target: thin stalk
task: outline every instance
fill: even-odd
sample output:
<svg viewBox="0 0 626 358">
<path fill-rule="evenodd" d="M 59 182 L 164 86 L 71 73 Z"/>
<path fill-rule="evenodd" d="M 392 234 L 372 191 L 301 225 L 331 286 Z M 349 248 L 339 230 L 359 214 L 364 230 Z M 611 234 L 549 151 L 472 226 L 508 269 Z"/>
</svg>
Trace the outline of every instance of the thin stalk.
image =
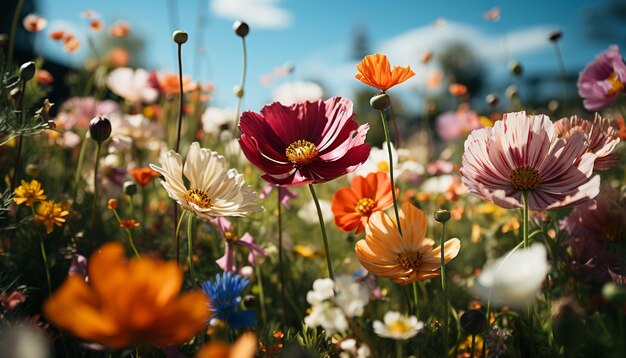
<svg viewBox="0 0 626 358">
<path fill-rule="evenodd" d="M 183 93 L 182 60 L 182 43 L 177 43 L 177 55 L 179 74 L 179 108 L 177 128 L 177 133 L 175 149 L 176 153 L 179 153 L 180 141 L 182 128 L 183 106 L 183 102 L 184 98 Z M 175 231 L 175 254 L 176 262 L 179 263 L 180 255 L 180 240 L 178 226 Z M 178 221 L 178 207 L 175 202 L 174 215 L 174 222 Z M 182 215 L 181 218 L 182 221 Z"/>
<path fill-rule="evenodd" d="M 396 340 L 396 357 L 398 358 L 402 358 L 404 357 L 403 350 L 403 341 L 401 340 Z"/>
<path fill-rule="evenodd" d="M 95 234 L 96 232 L 96 220 L 98 208 L 98 170 L 102 144 L 101 142 L 97 142 L 97 146 L 96 153 L 94 169 L 94 196 L 92 208 L 92 233 Z"/>
<path fill-rule="evenodd" d="M 284 254 L 283 249 L 282 222 L 281 203 L 280 187 L 276 187 L 277 199 L 277 208 L 278 230 L 278 251 L 279 265 L 280 289 L 282 305 L 283 313 L 283 329 L 287 330 L 287 307 L 285 289 L 285 277 L 283 257 Z"/>
<path fill-rule="evenodd" d="M 394 211 L 397 225 L 400 235 L 402 235 L 401 225 L 400 224 L 399 213 L 396 194 L 396 189 L 394 181 L 393 170 L 393 158 L 391 146 L 390 136 L 386 115 L 384 110 L 380 110 L 381 118 L 385 135 L 386 142 L 388 151 L 389 163 L 389 172 L 392 190 L 392 195 L 394 207 Z"/>
<path fill-rule="evenodd" d="M 419 303 L 418 299 L 417 282 L 413 282 L 412 284 L 414 303 L 414 307 L 415 315 L 419 322 Z"/>
<path fill-rule="evenodd" d="M 192 286 L 194 288 L 196 283 L 195 278 L 193 260 L 193 256 L 192 241 L 193 235 L 192 231 L 193 225 L 193 216 L 190 211 L 190 213 L 188 213 L 187 232 L 188 255 L 188 261 Z"/>
<path fill-rule="evenodd" d="M 11 31 L 9 40 L 9 44 L 7 64 L 8 64 L 7 69 L 11 70 L 13 58 L 14 50 L 15 36 L 18 22 L 24 2 L 24 0 L 18 0 L 12 21 L 11 26 Z"/>
<path fill-rule="evenodd" d="M 561 80 L 563 89 L 563 100 L 567 100 L 567 87 L 565 69 L 564 63 L 560 49 L 560 48 L 557 42 L 554 42 L 554 45 L 555 53 L 559 67 Z"/>
<path fill-rule="evenodd" d="M 263 281 L 260 268 L 260 265 L 255 265 L 255 273 L 257 278 L 259 291 L 259 297 L 261 308 L 261 318 L 262 322 L 267 322 L 266 306 L 265 299 Z"/>
<path fill-rule="evenodd" d="M 400 137 L 397 123 L 395 113 L 391 104 L 390 104 L 388 108 L 388 111 L 391 125 L 393 132 L 393 137 L 397 147 L 400 147 Z"/>
<path fill-rule="evenodd" d="M 132 235 L 129 229 L 125 227 L 124 229 L 126 232 L 128 237 L 129 243 L 136 257 L 139 258 L 140 256 L 137 250 L 133 240 Z M 121 224 L 121 220 L 118 214 L 116 209 L 112 209 L 113 212 L 118 222 L 118 224 Z"/>
<path fill-rule="evenodd" d="M 441 277 L 441 282 L 442 290 L 444 298 L 444 313 L 443 332 L 444 356 L 448 357 L 449 352 L 448 331 L 448 313 L 449 309 L 448 304 L 448 299 L 446 283 L 445 258 L 445 222 L 442 222 L 441 241 L 440 245 L 441 257 L 441 262 L 440 260 L 441 267 L 440 271 Z"/>
<path fill-rule="evenodd" d="M 19 169 L 21 159 L 21 155 L 23 144 L 23 136 L 20 134 L 18 137 L 16 160 L 14 166 L 14 170 L 11 181 L 11 190 L 15 189 L 15 184 L 17 177 L 17 173 Z M 26 81 L 22 81 L 21 85 L 20 104 L 20 124 L 23 125 L 25 116 L 25 106 L 24 102 L 26 87 Z"/>
<path fill-rule="evenodd" d="M 40 238 L 40 245 L 42 257 L 46 273 L 47 282 L 48 294 L 50 297 L 51 293 L 51 277 L 49 269 L 47 257 L 44 244 L 44 239 L 42 235 Z"/>
<path fill-rule="evenodd" d="M 334 282 L 334 276 L 331 257 L 330 256 L 330 252 L 323 216 L 321 209 L 313 184 L 308 184 L 309 188 L 315 204 L 317 209 L 318 217 L 322 234 L 328 271 L 329 272 L 329 276 Z"/>
<path fill-rule="evenodd" d="M 471 352 L 470 357 L 473 358 L 474 358 L 475 350 L 476 335 L 474 334 L 472 334 L 471 347 Z"/>
<path fill-rule="evenodd" d="M 529 237 L 528 233 L 529 215 L 528 198 L 528 194 L 526 191 L 522 191 L 523 211 L 522 227 L 523 245 L 524 249 L 527 249 L 529 246 Z M 534 325 L 532 311 L 534 305 L 530 302 L 527 306 L 527 317 L 530 328 L 529 330 L 530 338 L 530 343 L 529 347 L 531 355 L 531 358 L 535 356 L 534 342 L 533 325 Z"/>
<path fill-rule="evenodd" d="M 235 125 L 233 129 L 233 138 L 236 138 L 237 136 L 240 117 L 243 98 L 243 96 L 245 93 L 245 86 L 247 71 L 247 53 L 245 37 L 246 36 L 242 37 L 243 62 L 242 63 L 242 75 L 240 87 L 243 95 L 238 95 L 238 99 L 236 115 L 235 120 Z"/>
<path fill-rule="evenodd" d="M 78 190 L 78 186 L 82 169 L 86 152 L 87 144 L 87 140 L 90 136 L 89 131 L 86 131 L 85 135 L 82 142 L 76 170 L 75 174 L 74 183 L 74 203 L 76 203 L 77 199 Z"/>
</svg>

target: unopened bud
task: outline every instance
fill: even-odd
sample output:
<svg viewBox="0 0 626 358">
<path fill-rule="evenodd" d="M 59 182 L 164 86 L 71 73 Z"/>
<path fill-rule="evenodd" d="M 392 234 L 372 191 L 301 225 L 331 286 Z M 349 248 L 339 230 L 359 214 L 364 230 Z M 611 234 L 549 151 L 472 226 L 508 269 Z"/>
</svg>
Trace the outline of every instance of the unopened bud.
<svg viewBox="0 0 626 358">
<path fill-rule="evenodd" d="M 233 91 L 236 97 L 241 98 L 244 96 L 244 91 L 243 87 L 239 85 L 235 85 L 233 89 Z"/>
<path fill-rule="evenodd" d="M 187 42 L 188 38 L 188 34 L 185 31 L 179 30 L 175 31 L 174 30 L 172 37 L 173 41 L 181 45 Z"/>
<path fill-rule="evenodd" d="M 495 107 L 498 105 L 499 101 L 499 99 L 497 95 L 493 94 L 488 94 L 485 98 L 486 103 L 493 107 Z"/>
<path fill-rule="evenodd" d="M 130 181 L 126 181 L 123 185 L 123 190 L 126 195 L 131 196 L 135 195 L 137 192 L 137 186 L 134 182 Z"/>
<path fill-rule="evenodd" d="M 249 31 L 249 25 L 243 21 L 242 20 L 238 20 L 234 22 L 233 27 L 234 32 L 240 37 L 244 38 L 248 35 Z"/>
<path fill-rule="evenodd" d="M 244 307 L 248 309 L 250 309 L 254 308 L 257 304 L 257 299 L 255 296 L 251 295 L 246 295 L 243 300 Z"/>
<path fill-rule="evenodd" d="M 444 209 L 440 209 L 435 212 L 434 215 L 435 220 L 440 223 L 444 223 L 450 220 L 451 216 L 450 212 L 449 211 Z"/>
<path fill-rule="evenodd" d="M 101 143 L 108 139 L 111 133 L 112 129 L 110 121 L 104 117 L 98 116 L 93 118 L 90 122 L 89 127 L 89 132 L 92 139 L 99 143 Z"/>
<path fill-rule="evenodd" d="M 523 72 L 523 68 L 521 64 L 519 62 L 512 60 L 509 64 L 509 68 L 512 73 L 516 76 L 521 76 Z"/>
<path fill-rule="evenodd" d="M 464 331 L 470 334 L 474 334 L 474 335 L 482 333 L 487 327 L 487 320 L 485 315 L 481 310 L 473 309 L 466 312 L 460 316 L 460 324 Z"/>
<path fill-rule="evenodd" d="M 31 61 L 25 63 L 20 67 L 19 72 L 19 76 L 22 81 L 28 81 L 34 77 L 36 70 L 35 63 Z"/>
<path fill-rule="evenodd" d="M 559 109 L 560 105 L 559 101 L 555 100 L 551 100 L 548 104 L 548 110 L 551 112 L 555 112 Z"/>
<path fill-rule="evenodd" d="M 507 97 L 511 99 L 515 98 L 519 96 L 519 94 L 517 86 L 513 85 L 510 85 L 510 86 L 506 88 L 505 93 Z"/>
<path fill-rule="evenodd" d="M 371 107 L 377 110 L 382 111 L 388 107 L 389 107 L 390 103 L 390 97 L 385 93 L 381 93 L 374 96 L 370 99 L 370 103 Z"/>
<path fill-rule="evenodd" d="M 559 30 L 557 30 L 550 33 L 549 32 L 548 39 L 552 42 L 557 42 L 562 36 L 562 32 Z"/>
</svg>

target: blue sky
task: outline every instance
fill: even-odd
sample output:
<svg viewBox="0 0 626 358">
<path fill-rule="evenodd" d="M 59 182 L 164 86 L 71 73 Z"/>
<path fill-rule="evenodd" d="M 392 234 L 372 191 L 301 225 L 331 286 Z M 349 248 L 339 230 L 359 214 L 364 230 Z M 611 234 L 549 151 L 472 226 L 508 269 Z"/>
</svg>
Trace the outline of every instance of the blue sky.
<svg viewBox="0 0 626 358">
<path fill-rule="evenodd" d="M 420 56 L 427 48 L 435 53 L 448 42 L 455 40 L 466 42 L 489 69 L 493 78 L 506 77 L 507 58 L 519 60 L 528 74 L 556 72 L 558 68 L 552 47 L 545 37 L 551 30 L 561 29 L 565 35 L 560 43 L 566 66 L 570 71 L 578 71 L 599 52 L 611 44 L 589 39 L 585 34 L 584 17 L 586 11 L 602 2 L 589 0 L 470 1 L 466 0 L 416 1 L 404 0 L 371 1 L 367 0 L 319 0 L 313 1 L 291 0 L 124 0 L 38 0 L 38 13 L 50 21 L 46 31 L 70 25 L 84 36 L 88 33 L 86 21 L 79 16 L 81 12 L 90 9 L 99 13 L 107 26 L 118 20 L 129 21 L 134 34 L 146 38 L 143 63 L 148 69 L 176 72 L 175 53 L 176 46 L 171 39 L 173 25 L 168 12 L 172 5 L 176 8 L 178 28 L 189 32 L 190 40 L 183 48 L 183 72 L 192 75 L 195 60 L 202 66 L 200 79 L 215 84 L 215 101 L 217 105 L 235 107 L 236 101 L 231 91 L 241 78 L 241 40 L 232 33 L 232 22 L 239 17 L 250 23 L 251 30 L 247 39 L 248 53 L 248 78 L 244 108 L 255 110 L 273 99 L 270 91 L 284 79 L 279 79 L 269 86 L 260 84 L 261 76 L 270 74 L 285 62 L 291 62 L 296 69 L 291 79 L 316 79 L 327 89 L 327 96 L 336 95 L 351 96 L 354 90 L 364 85 L 353 79 L 356 62 L 351 59 L 353 35 L 357 26 L 362 26 L 368 36 L 371 52 L 386 53 L 393 64 L 410 65 L 418 75 L 393 91 L 410 91 L 423 85 L 427 74 L 435 70 L 436 64 L 425 66 L 418 61 Z M 68 61 L 70 57 L 58 51 L 59 47 L 42 37 L 37 42 L 38 50 L 61 61 Z M 198 45 L 197 18 L 203 12 L 208 16 L 204 33 L 206 53 L 195 59 Z M 495 7 L 501 8 L 501 18 L 499 22 L 486 21 L 482 14 Z M 89 53 L 86 45 L 75 55 L 74 62 L 82 61 Z M 445 19 L 444 26 L 435 26 L 436 19 Z"/>
</svg>

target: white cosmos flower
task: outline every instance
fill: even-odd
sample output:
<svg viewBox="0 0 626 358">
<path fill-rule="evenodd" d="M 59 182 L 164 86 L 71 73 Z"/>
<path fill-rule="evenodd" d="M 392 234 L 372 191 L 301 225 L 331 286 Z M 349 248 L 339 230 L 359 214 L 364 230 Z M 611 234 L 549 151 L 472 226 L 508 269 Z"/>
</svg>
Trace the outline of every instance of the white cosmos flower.
<svg viewBox="0 0 626 358">
<path fill-rule="evenodd" d="M 302 206 L 297 213 L 298 217 L 307 223 L 312 225 L 316 224 L 319 225 L 319 218 L 315 201 L 311 200 L 302 205 Z M 333 220 L 333 216 L 328 214 L 328 213 L 332 213 L 331 206 L 331 202 L 323 199 L 318 200 L 322 213 L 326 213 L 323 217 L 325 224 Z"/>
<path fill-rule="evenodd" d="M 161 183 L 167 191 L 169 196 L 173 199 L 184 209 L 194 213 L 199 219 L 210 220 L 218 217 L 231 216 L 243 216 L 250 212 L 261 211 L 263 208 L 254 202 L 259 198 L 245 182 L 243 176 L 234 169 L 226 169 L 226 159 L 216 152 L 200 147 L 199 143 L 193 142 L 190 147 L 183 168 L 183 164 L 181 155 L 172 150 L 162 155 L 160 160 L 161 168 L 151 163 L 150 167 L 165 177 Z M 185 186 L 183 175 L 189 181 L 189 187 Z"/>
<path fill-rule="evenodd" d="M 337 293 L 335 299 L 335 304 L 341 308 L 347 317 L 363 316 L 364 308 L 369 301 L 369 295 L 370 297 L 369 289 L 365 286 L 355 281 L 351 275 L 340 275 L 335 280 L 335 286 Z"/>
<path fill-rule="evenodd" d="M 508 254 L 486 265 L 471 290 L 486 303 L 491 295 L 491 304 L 498 306 L 506 305 L 516 308 L 522 308 L 533 301 L 550 268 L 547 259 L 546 247 L 537 243 L 526 249 L 521 249 Z"/>
<path fill-rule="evenodd" d="M 112 92 L 130 102 L 139 102 L 152 103 L 158 97 L 158 91 L 149 85 L 149 73 L 143 69 L 134 70 L 130 68 L 122 67 L 111 71 L 107 79 L 107 83 Z"/>
<path fill-rule="evenodd" d="M 223 108 L 210 106 L 205 110 L 202 116 L 202 125 L 205 132 L 216 137 L 221 141 L 229 140 L 232 136 L 232 128 L 235 126 L 236 112 L 235 108 Z"/>
<path fill-rule="evenodd" d="M 416 316 L 407 316 L 395 311 L 388 311 L 383 318 L 384 323 L 377 320 L 373 322 L 374 332 L 379 336 L 399 340 L 406 340 L 416 335 L 424 327 L 424 323 L 417 320 Z"/>
</svg>

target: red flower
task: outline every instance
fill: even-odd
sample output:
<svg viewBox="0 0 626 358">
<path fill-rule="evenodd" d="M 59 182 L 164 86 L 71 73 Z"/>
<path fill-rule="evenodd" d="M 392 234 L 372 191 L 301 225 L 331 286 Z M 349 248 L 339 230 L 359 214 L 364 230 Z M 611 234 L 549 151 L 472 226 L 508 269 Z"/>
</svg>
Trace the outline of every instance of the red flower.
<svg viewBox="0 0 626 358">
<path fill-rule="evenodd" d="M 291 186 L 326 182 L 353 171 L 369 157 L 370 145 L 365 143 L 365 137 L 370 125 L 365 124 L 360 126 L 353 120 L 352 101 L 341 97 L 334 97 L 326 101 L 302 102 L 287 106 L 275 102 L 266 106 L 258 113 L 248 111 L 243 113 L 240 120 L 240 129 L 242 134 L 239 141 L 243 152 L 250 162 L 260 169 L 265 174 L 261 177 L 271 183 L 283 186 Z"/>
<path fill-rule="evenodd" d="M 138 184 L 144 186 L 150 183 L 153 178 L 161 176 L 160 174 L 149 167 L 143 167 L 139 168 L 133 169 L 129 171 L 130 174 Z"/>
</svg>

